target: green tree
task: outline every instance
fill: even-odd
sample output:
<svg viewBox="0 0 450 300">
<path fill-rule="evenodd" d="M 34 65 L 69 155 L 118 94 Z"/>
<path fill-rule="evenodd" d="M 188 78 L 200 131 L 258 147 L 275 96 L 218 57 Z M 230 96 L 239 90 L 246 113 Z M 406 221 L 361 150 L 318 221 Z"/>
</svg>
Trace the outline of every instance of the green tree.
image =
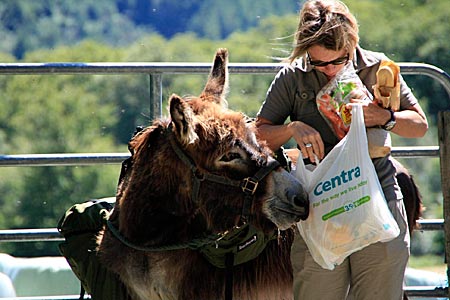
<svg viewBox="0 0 450 300">
<path fill-rule="evenodd" d="M 20 62 L 210 62 L 216 48 L 225 47 L 230 50 L 230 62 L 279 62 L 290 53 L 297 21 L 296 11 L 289 8 L 289 15 L 262 17 L 270 12 L 259 9 L 247 10 L 232 8 L 233 2 L 228 2 L 223 12 L 209 1 L 210 15 L 201 10 L 205 29 L 225 31 L 221 26 L 234 22 L 235 28 L 224 38 L 206 39 L 204 34 L 197 32 L 179 33 L 170 38 L 154 33 L 143 35 L 142 28 L 115 22 L 116 12 L 125 10 L 124 1 L 119 1 L 116 8 L 107 7 L 104 0 L 91 11 L 88 0 L 78 7 L 71 3 L 66 7 L 66 1 L 7 1 L 0 3 L 0 16 L 5 17 L 0 25 L 4 42 L 0 48 L 9 53 L 16 53 L 12 49 L 22 49 Z M 126 75 L 86 75 L 0 76 L 0 85 L 2 92 L 2 108 L 0 112 L 0 152 L 6 154 L 33 153 L 121 152 L 126 152 L 126 145 L 136 125 L 146 125 L 149 121 L 149 78 L 148 74 Z M 92 198 L 114 195 L 119 169 L 119 165 L 87 167 L 0 167 L 0 228 L 54 227 L 61 214 L 72 204 Z M 450 47 L 443 39 L 450 34 L 448 23 L 449 8 L 445 0 L 427 1 L 362 1 L 350 0 L 346 2 L 359 20 L 362 46 L 372 50 L 385 52 L 396 61 L 428 62 L 448 71 Z M 274 74 L 264 75 L 230 75 L 231 88 L 228 100 L 230 108 L 242 111 L 252 117 L 256 115 Z M 434 116 L 437 111 L 448 108 L 448 96 L 434 83 L 419 76 L 407 76 L 407 81 L 414 90 L 431 121 L 431 129 L 424 139 L 394 139 L 394 145 L 435 145 L 437 140 Z M 424 159 L 419 160 L 403 159 L 419 183 L 427 208 L 426 217 L 442 217 L 442 199 L 438 175 L 439 171 L 438 159 Z M 207 75 L 182 75 L 164 74 L 163 79 L 163 105 L 171 93 L 182 95 L 199 95 Z M 30 246 L 8 245 L 8 252 L 24 255 L 38 255 L 56 251 L 55 247 L 46 243 L 29 243 Z M 258 16 L 255 27 L 245 28 L 252 22 L 238 21 L 241 12 L 250 19 Z M 13 62 L 14 58 L 7 54 L 0 54 L 1 62 Z M 233 16 L 233 21 L 225 24 L 216 21 L 224 16 Z M 138 8 L 141 0 L 129 1 Z M 114 36 L 117 44 L 106 41 Z M 433 249 L 438 253 L 443 250 L 433 245 Z M 94 23 L 107 19 L 103 25 Z M 115 28 L 105 30 L 104 24 Z M 128 44 L 116 45 L 136 39 Z M 74 20 L 80 17 L 78 25 Z"/>
<path fill-rule="evenodd" d="M 103 91 L 97 82 L 104 80 L 101 76 L 81 75 L 54 75 L 29 76 L 18 75 L 6 77 L 3 87 L 3 102 L 5 109 L 1 110 L 0 117 L 5 144 L 6 153 L 65 153 L 88 152 L 113 152 L 126 150 L 115 143 L 111 133 L 118 120 L 113 115 L 115 104 L 108 99 L 101 97 Z M 0 168 L 0 188 L 4 193 L 0 203 L 2 212 L 7 211 L 10 218 L 0 218 L 1 228 L 27 228 L 54 227 L 65 209 L 74 203 L 81 202 L 93 197 L 114 196 L 120 166 L 105 166 L 103 167 L 46 167 L 24 168 Z M 27 59 L 34 60 L 36 55 L 45 61 L 57 60 L 70 61 L 80 53 L 91 53 L 93 59 L 106 60 L 119 58 L 111 48 L 100 52 L 101 47 L 93 47 L 97 52 L 91 51 L 93 43 L 86 43 L 74 49 L 63 48 L 55 52 L 41 51 L 37 53 L 30 53 Z M 36 252 L 20 245 L 14 244 L 11 251 L 16 254 L 25 255 L 38 255 L 43 252 Z M 53 254 L 55 249 L 47 243 L 42 249 Z"/>
<path fill-rule="evenodd" d="M 346 2 L 358 19 L 360 27 L 361 44 L 368 49 L 384 52 L 392 59 L 399 62 L 415 62 L 432 64 L 448 72 L 450 68 L 450 46 L 446 38 L 450 33 L 450 26 L 448 26 L 448 20 L 450 16 L 450 7 L 446 0 L 434 1 L 425 1 L 421 0 L 407 1 L 396 0 L 388 1 L 360 1 L 352 0 Z M 449 106 L 447 93 L 435 80 L 413 77 L 407 78 L 412 86 L 416 87 L 415 93 L 420 97 L 424 97 L 430 100 L 426 104 L 432 121 L 435 122 L 435 117 L 440 110 L 446 110 Z"/>
<path fill-rule="evenodd" d="M 62 45 L 73 45 L 87 38 L 94 39 L 116 46 L 125 45 L 137 39 L 145 31 L 124 15 L 119 13 L 116 3 L 108 0 L 86 0 L 80 1 L 44 0 L 40 1 L 6 0 L 0 3 L 0 31 L 7 42 L 0 45 L 0 50 L 12 53 L 18 58 L 22 58 L 26 52 L 43 48 L 50 49 Z"/>
</svg>

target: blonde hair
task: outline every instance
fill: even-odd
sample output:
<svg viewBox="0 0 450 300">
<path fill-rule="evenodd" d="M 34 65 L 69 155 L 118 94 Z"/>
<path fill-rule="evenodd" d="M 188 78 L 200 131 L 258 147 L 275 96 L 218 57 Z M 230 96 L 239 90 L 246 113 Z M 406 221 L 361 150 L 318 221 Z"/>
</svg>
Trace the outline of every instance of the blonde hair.
<svg viewBox="0 0 450 300">
<path fill-rule="evenodd" d="M 292 63 L 296 58 L 304 55 L 310 46 L 318 45 L 322 46 L 330 50 L 339 51 L 346 48 L 352 57 L 353 50 L 357 45 L 359 41 L 358 28 L 357 20 L 344 3 L 337 0 L 309 0 L 304 4 L 299 16 L 299 24 L 295 35 L 294 48 L 287 60 Z"/>
</svg>

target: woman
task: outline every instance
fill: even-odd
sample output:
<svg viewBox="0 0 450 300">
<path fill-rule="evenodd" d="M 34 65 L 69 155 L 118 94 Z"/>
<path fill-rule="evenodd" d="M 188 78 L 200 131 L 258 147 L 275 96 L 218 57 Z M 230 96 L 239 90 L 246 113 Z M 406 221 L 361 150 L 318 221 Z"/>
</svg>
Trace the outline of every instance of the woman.
<svg viewBox="0 0 450 300">
<path fill-rule="evenodd" d="M 358 45 L 359 39 L 357 21 L 343 2 L 331 0 L 306 1 L 302 8 L 293 51 L 288 59 L 290 64 L 282 69 L 276 76 L 267 93 L 266 99 L 259 111 L 256 122 L 259 137 L 267 141 L 271 149 L 275 151 L 293 137 L 304 157 L 314 162 L 314 155 L 321 159 L 340 141 L 317 108 L 316 95 L 348 62 L 352 63 L 364 85 L 373 94 L 373 86 L 376 82 L 376 73 L 382 61 L 389 60 L 384 54 L 364 50 Z M 312 258 L 310 253 L 300 235 L 297 235 L 292 251 L 292 259 L 294 271 L 294 298 L 299 299 L 316 299 L 327 300 L 345 299 L 351 295 L 352 299 L 385 299 L 400 300 L 403 296 L 403 276 L 409 256 L 409 234 L 407 228 L 407 221 L 401 193 L 395 177 L 395 171 L 390 154 L 386 156 L 372 159 L 390 209 L 401 230 L 399 237 L 389 242 L 373 244 L 351 255 L 332 271 L 321 268 Z M 400 109 L 394 112 L 379 105 L 377 99 L 363 107 L 366 127 L 379 127 L 404 137 L 416 138 L 424 135 L 428 128 L 426 117 L 417 100 L 400 75 Z M 362 100 L 352 99 L 353 103 Z M 291 122 L 284 122 L 289 118 Z"/>
</svg>

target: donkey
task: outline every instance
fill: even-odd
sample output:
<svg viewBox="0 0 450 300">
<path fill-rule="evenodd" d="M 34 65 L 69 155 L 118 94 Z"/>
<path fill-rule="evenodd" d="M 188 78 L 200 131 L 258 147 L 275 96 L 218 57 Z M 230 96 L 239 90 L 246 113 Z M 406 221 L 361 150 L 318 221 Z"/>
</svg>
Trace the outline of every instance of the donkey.
<svg viewBox="0 0 450 300">
<path fill-rule="evenodd" d="M 420 225 L 417 221 L 422 218 L 425 208 L 423 204 L 422 197 L 420 192 L 419 187 L 416 183 L 413 176 L 406 167 L 401 164 L 398 160 L 393 159 L 394 164 L 397 173 L 396 176 L 399 186 L 403 195 L 403 199 L 407 215 L 409 232 L 412 237 L 414 230 L 420 229 Z"/>
<path fill-rule="evenodd" d="M 227 110 L 225 96 L 228 86 L 228 51 L 220 48 L 216 53 L 207 83 L 199 97 L 183 97 L 173 94 L 169 100 L 170 118 L 156 120 L 148 127 L 139 132 L 130 142 L 131 160 L 119 185 L 114 209 L 110 216 L 103 235 L 99 237 L 99 256 L 102 263 L 124 283 L 131 299 L 255 299 L 292 299 L 292 269 L 290 259 L 290 250 L 293 239 L 293 224 L 308 217 L 309 205 L 307 194 L 295 177 L 281 167 L 265 143 L 256 140 L 254 123 L 242 113 Z"/>
</svg>

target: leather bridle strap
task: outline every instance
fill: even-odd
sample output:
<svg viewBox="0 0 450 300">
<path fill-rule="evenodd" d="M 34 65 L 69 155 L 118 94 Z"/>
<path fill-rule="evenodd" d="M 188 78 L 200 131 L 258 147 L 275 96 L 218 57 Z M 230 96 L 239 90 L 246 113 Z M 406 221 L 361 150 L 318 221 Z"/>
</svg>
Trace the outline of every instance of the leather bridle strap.
<svg viewBox="0 0 450 300">
<path fill-rule="evenodd" d="M 232 300 L 233 298 L 233 279 L 234 281 L 233 275 L 234 255 L 235 254 L 231 252 L 226 254 L 225 259 L 225 266 L 226 264 L 225 273 L 225 300 Z"/>
<path fill-rule="evenodd" d="M 242 180 L 235 180 L 222 176 L 217 175 L 199 170 L 193 160 L 181 149 L 176 140 L 172 131 L 172 126 L 168 126 L 166 133 L 168 134 L 171 145 L 180 160 L 184 162 L 191 170 L 193 178 L 192 200 L 198 204 L 199 202 L 198 196 L 200 188 L 201 182 L 206 180 L 220 184 L 241 188 L 245 195 L 244 202 L 242 208 L 241 217 L 242 221 L 246 222 L 251 213 L 253 201 L 253 197 L 258 187 L 259 182 L 265 178 L 271 172 L 280 165 L 276 160 L 272 159 L 264 166 L 259 169 L 253 176 L 245 178 Z M 187 243 L 182 243 L 178 244 L 152 247 L 137 245 L 127 240 L 112 223 L 108 219 L 107 226 L 113 235 L 120 241 L 127 246 L 136 250 L 153 252 L 160 251 L 184 249 L 186 248 L 193 249 L 199 249 L 203 246 L 215 242 L 221 236 L 216 234 L 201 237 L 194 239 Z M 234 255 L 233 253 L 227 253 L 225 258 L 226 262 L 225 275 L 225 300 L 232 300 Z"/>
<path fill-rule="evenodd" d="M 193 176 L 193 180 L 192 199 L 195 203 L 199 202 L 198 198 L 201 182 L 205 181 L 209 181 L 225 185 L 236 187 L 240 187 L 246 195 L 241 214 L 242 218 L 246 218 L 251 214 L 251 210 L 253 201 L 252 197 L 256 191 L 259 183 L 262 180 L 271 172 L 280 165 L 278 161 L 272 160 L 265 166 L 261 167 L 252 177 L 248 177 L 241 180 L 235 180 L 222 176 L 204 172 L 198 169 L 194 161 L 181 149 L 172 132 L 172 126 L 169 126 L 167 130 L 169 135 L 169 139 L 172 147 L 179 159 L 189 166 Z"/>
<path fill-rule="evenodd" d="M 186 249 L 197 250 L 205 246 L 213 243 L 222 236 L 219 234 L 212 234 L 200 236 L 191 240 L 187 242 L 172 244 L 165 245 L 161 246 L 142 246 L 134 243 L 130 241 L 124 236 L 120 232 L 118 228 L 109 220 L 107 220 L 106 224 L 111 233 L 122 243 L 127 246 L 135 250 L 146 252 L 158 252 L 165 251 Z"/>
<path fill-rule="evenodd" d="M 246 178 L 242 180 L 241 188 L 246 195 L 242 210 L 241 217 L 246 218 L 251 215 L 251 211 L 253 200 L 252 202 L 252 197 L 256 191 L 257 188 L 260 181 L 264 179 L 267 175 L 280 165 L 278 161 L 272 159 L 267 165 L 259 169 L 256 174 L 251 177 Z"/>
<path fill-rule="evenodd" d="M 264 179 L 267 175 L 280 165 L 277 160 L 271 160 L 267 165 L 262 167 L 251 177 L 247 177 L 240 181 L 217 175 L 210 173 L 203 172 L 197 168 L 195 163 L 179 146 L 172 131 L 172 126 L 169 126 L 167 130 L 169 134 L 169 139 L 172 147 L 179 159 L 185 163 L 191 169 L 193 180 L 192 199 L 197 205 L 199 201 L 198 196 L 200 189 L 201 182 L 206 180 L 220 184 L 236 187 L 240 187 L 245 194 L 244 202 L 242 207 L 241 216 L 241 222 L 246 223 L 251 213 L 253 202 L 253 197 L 258 187 L 259 182 Z M 234 253 L 227 253 L 225 258 L 226 262 L 225 275 L 225 300 L 232 300 L 233 296 L 233 277 Z"/>
</svg>

